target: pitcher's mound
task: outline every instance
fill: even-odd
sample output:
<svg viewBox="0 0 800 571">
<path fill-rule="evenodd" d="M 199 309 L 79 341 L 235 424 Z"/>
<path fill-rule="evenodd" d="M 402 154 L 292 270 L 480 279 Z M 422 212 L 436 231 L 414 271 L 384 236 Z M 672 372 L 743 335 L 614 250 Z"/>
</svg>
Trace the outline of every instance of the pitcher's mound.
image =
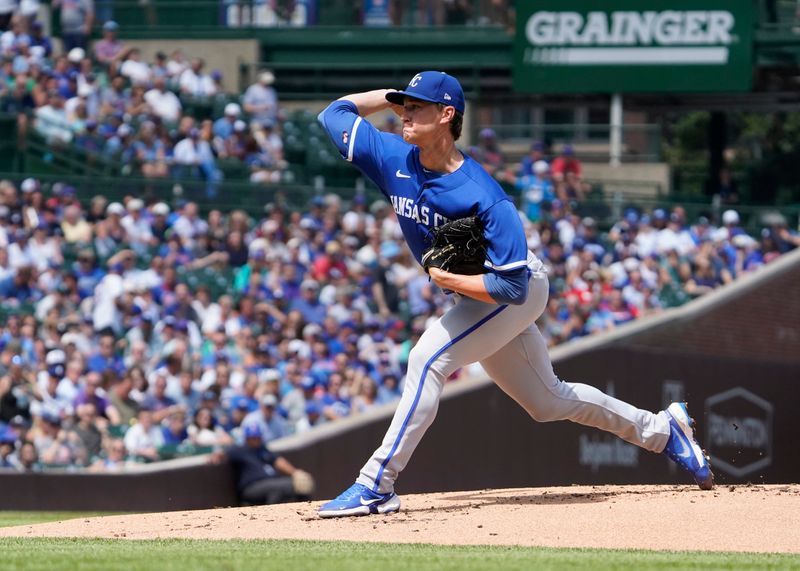
<svg viewBox="0 0 800 571">
<path fill-rule="evenodd" d="M 321 502 L 314 502 L 258 507 L 102 517 L 0 529 L 0 536 L 93 537 L 139 539 L 162 538 L 223 539 L 291 539 L 479 545 L 492 544 L 533 546 L 770 552 L 800 552 L 800 484 L 786 485 L 722 486 L 708 493 L 689 486 L 585 486 L 492 490 L 402 496 L 402 511 L 397 514 L 322 520 L 315 516 Z"/>
</svg>

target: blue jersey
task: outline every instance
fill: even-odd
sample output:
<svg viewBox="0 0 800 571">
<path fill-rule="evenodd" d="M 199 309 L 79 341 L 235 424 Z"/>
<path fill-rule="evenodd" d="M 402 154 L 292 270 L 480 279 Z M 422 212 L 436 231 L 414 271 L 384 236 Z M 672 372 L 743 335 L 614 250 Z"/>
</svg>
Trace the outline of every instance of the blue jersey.
<svg viewBox="0 0 800 571">
<path fill-rule="evenodd" d="M 497 273 L 518 271 L 528 265 L 528 253 L 526 240 L 519 216 L 512 201 L 497 183 L 477 162 L 465 155 L 463 164 L 453 173 L 440 173 L 427 170 L 420 164 L 418 147 L 405 142 L 400 136 L 380 131 L 358 115 L 357 107 L 350 101 L 335 101 L 319 115 L 319 119 L 344 158 L 354 164 L 378 186 L 391 203 L 397 215 L 404 236 L 414 256 L 419 263 L 423 253 L 431 244 L 432 230 L 450 220 L 476 215 L 481 219 L 488 244 L 488 258 L 485 263 L 488 270 Z"/>
</svg>

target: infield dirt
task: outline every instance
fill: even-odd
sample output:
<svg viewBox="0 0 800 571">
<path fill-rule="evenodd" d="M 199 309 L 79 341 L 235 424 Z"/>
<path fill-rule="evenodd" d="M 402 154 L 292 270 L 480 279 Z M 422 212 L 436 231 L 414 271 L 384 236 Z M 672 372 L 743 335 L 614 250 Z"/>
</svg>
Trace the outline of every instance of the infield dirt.
<svg viewBox="0 0 800 571">
<path fill-rule="evenodd" d="M 706 493 L 691 486 L 585 486 L 491 490 L 402 496 L 402 512 L 393 515 L 321 520 L 315 515 L 320 501 L 270 506 L 86 518 L 0 529 L 0 537 L 87 537 L 141 539 L 166 538 L 220 539 L 297 539 L 469 545 L 511 545 L 560 547 L 617 548 L 800 553 L 800 485 L 772 485 L 722 486 Z"/>
</svg>

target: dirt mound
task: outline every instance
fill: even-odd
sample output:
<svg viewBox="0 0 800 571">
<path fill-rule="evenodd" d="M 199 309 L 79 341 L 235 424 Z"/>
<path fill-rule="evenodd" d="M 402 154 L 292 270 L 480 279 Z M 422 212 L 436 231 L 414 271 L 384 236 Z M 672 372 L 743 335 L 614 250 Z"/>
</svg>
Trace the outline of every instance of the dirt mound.
<svg viewBox="0 0 800 571">
<path fill-rule="evenodd" d="M 707 493 L 690 486 L 586 486 L 493 490 L 404 496 L 402 511 L 394 515 L 322 520 L 315 517 L 319 502 L 260 507 L 102 517 L 0 529 L 0 536 L 100 537 L 104 538 L 297 539 L 476 545 L 481 544 L 538 546 L 768 552 L 800 552 L 800 485 L 723 486 Z"/>
</svg>

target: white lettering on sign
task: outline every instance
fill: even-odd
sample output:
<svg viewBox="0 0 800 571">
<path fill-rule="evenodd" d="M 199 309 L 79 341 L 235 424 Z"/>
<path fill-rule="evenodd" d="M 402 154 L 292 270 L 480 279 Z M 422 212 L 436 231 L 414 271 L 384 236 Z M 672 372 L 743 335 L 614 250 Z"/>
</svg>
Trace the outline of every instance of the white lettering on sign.
<svg viewBox="0 0 800 571">
<path fill-rule="evenodd" d="M 637 12 L 633 11 L 599 12 L 589 12 L 585 17 L 577 12 L 558 12 L 542 11 L 532 14 L 526 25 L 526 35 L 531 44 L 538 47 L 590 45 L 594 46 L 613 45 L 728 45 L 733 42 L 731 32 L 735 24 L 735 17 L 729 11 L 684 11 L 666 10 L 661 12 L 651 11 Z"/>
<path fill-rule="evenodd" d="M 725 10 L 691 11 L 664 10 L 660 11 L 616 11 L 611 13 L 594 11 L 584 15 L 571 11 L 558 12 L 546 11 L 535 12 L 528 20 L 525 29 L 526 36 L 532 47 L 525 51 L 524 62 L 541 65 L 723 65 L 728 63 L 728 47 L 734 40 L 732 33 L 735 23 L 733 14 Z"/>
</svg>

